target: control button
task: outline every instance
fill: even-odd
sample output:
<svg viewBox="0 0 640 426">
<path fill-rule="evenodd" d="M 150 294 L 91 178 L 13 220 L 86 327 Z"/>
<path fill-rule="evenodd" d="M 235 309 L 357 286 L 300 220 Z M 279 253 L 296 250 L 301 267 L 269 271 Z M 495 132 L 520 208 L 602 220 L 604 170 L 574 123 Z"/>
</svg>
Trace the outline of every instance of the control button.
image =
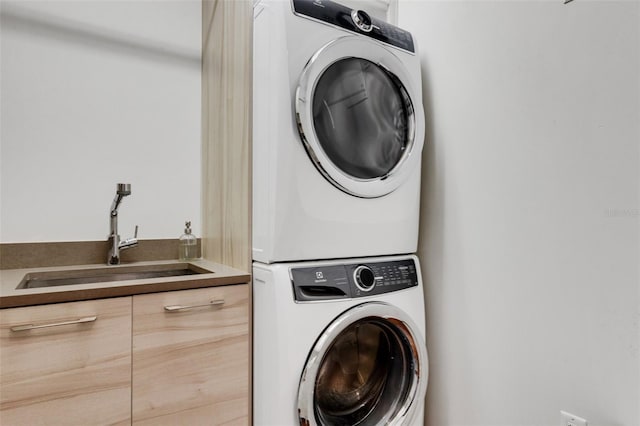
<svg viewBox="0 0 640 426">
<path fill-rule="evenodd" d="M 353 21 L 357 28 L 364 32 L 370 32 L 372 29 L 372 21 L 370 16 L 365 12 L 361 10 L 352 10 L 351 15 Z"/>
<path fill-rule="evenodd" d="M 361 291 L 365 292 L 369 292 L 374 288 L 375 284 L 375 277 L 373 271 L 368 266 L 360 265 L 355 269 L 354 273 L 354 277 L 356 285 Z"/>
</svg>

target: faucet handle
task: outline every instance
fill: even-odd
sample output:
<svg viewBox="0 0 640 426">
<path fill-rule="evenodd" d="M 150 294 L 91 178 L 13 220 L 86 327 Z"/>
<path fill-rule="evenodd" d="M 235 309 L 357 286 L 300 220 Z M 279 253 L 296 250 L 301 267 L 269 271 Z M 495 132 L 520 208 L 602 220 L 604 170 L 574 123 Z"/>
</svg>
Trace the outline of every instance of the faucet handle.
<svg viewBox="0 0 640 426">
<path fill-rule="evenodd" d="M 134 247 L 138 245 L 138 241 L 137 237 L 138 231 L 138 225 L 136 225 L 134 233 L 134 237 L 130 238 L 124 240 L 119 242 L 118 246 L 120 250 L 126 250 L 126 249 Z"/>
</svg>

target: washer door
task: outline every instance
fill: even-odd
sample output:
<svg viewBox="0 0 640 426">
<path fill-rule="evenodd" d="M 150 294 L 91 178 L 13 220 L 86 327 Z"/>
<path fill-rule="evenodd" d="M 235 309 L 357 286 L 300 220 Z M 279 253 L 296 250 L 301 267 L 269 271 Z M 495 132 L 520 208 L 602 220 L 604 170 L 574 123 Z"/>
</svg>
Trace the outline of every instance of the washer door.
<svg viewBox="0 0 640 426">
<path fill-rule="evenodd" d="M 322 47 L 310 60 L 303 71 L 296 93 L 295 107 L 299 133 L 309 155 L 320 172 L 332 183 L 345 192 L 358 197 L 370 198 L 384 196 L 399 187 L 419 163 L 424 137 L 424 115 L 420 100 L 422 95 L 412 87 L 410 76 L 401 60 L 382 44 L 363 37 L 346 36 L 335 40 Z"/>
<path fill-rule="evenodd" d="M 424 399 L 428 377 L 428 363 L 426 347 L 415 326 L 403 311 L 389 304 L 378 302 L 370 302 L 355 307 L 340 315 L 320 336 L 308 358 L 300 381 L 298 397 L 298 413 L 300 425 L 350 426 L 359 425 L 404 425 L 411 424 Z"/>
</svg>

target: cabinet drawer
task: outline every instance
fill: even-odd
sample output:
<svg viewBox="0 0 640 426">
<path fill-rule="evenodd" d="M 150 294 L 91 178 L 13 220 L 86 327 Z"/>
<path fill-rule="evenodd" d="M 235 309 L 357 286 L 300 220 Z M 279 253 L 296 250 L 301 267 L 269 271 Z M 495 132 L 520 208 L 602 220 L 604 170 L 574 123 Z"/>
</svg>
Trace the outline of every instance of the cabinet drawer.
<svg viewBox="0 0 640 426">
<path fill-rule="evenodd" d="M 3 426 L 16 425 L 62 425 L 125 424 L 130 423 L 131 373 L 131 297 L 118 298 L 8 309 L 0 310 L 0 417 Z"/>
<path fill-rule="evenodd" d="M 245 284 L 133 296 L 133 371 L 132 378 L 133 400 L 132 407 L 134 424 L 172 425 L 179 424 L 202 424 L 204 418 L 209 425 L 248 424 L 249 366 L 249 326 L 248 322 L 249 286 Z"/>
</svg>

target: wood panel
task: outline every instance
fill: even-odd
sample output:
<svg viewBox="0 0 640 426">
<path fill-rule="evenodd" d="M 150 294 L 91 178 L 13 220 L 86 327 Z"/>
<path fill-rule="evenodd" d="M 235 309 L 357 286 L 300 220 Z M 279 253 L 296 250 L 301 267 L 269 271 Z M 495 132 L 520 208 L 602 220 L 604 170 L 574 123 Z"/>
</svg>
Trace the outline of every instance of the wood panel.
<svg viewBox="0 0 640 426">
<path fill-rule="evenodd" d="M 133 371 L 132 378 L 133 396 L 132 410 L 134 425 L 196 425 L 200 424 L 219 425 L 249 425 L 249 324 L 248 320 L 249 286 L 245 284 L 202 289 L 133 296 Z M 179 305 L 188 306 L 206 304 L 212 300 L 225 300 L 222 306 L 207 306 L 168 313 L 163 307 Z"/>
<path fill-rule="evenodd" d="M 250 212 L 251 208 L 251 156 L 250 141 L 251 137 L 252 37 L 253 8 L 250 0 L 233 1 L 215 0 L 203 0 L 202 99 L 203 146 L 202 157 L 203 197 L 203 240 L 202 249 L 204 258 L 248 271 L 251 266 Z"/>
<path fill-rule="evenodd" d="M 131 396 L 131 297 L 119 298 L 0 310 L 0 422 L 3 426 L 20 425 L 63 425 L 130 424 Z M 26 324 L 39 325 L 71 321 L 90 316 L 97 316 L 95 322 L 67 325 L 23 331 L 12 331 L 11 327 Z"/>
</svg>

